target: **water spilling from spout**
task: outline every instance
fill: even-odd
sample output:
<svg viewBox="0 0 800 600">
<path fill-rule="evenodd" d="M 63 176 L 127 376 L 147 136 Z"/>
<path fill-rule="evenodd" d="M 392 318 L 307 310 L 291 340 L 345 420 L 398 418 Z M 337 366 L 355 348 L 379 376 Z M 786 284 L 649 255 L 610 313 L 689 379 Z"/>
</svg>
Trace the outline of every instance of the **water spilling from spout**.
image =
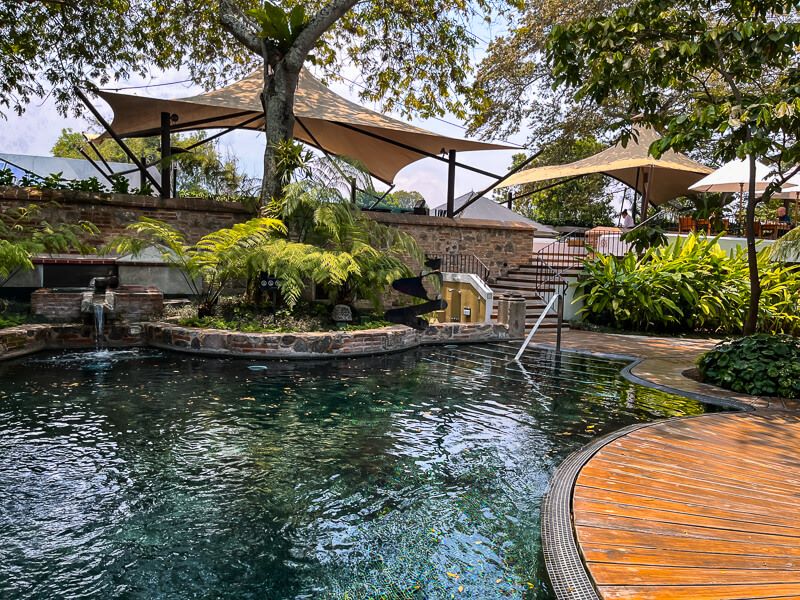
<svg viewBox="0 0 800 600">
<path fill-rule="evenodd" d="M 97 350 L 100 350 L 103 346 L 104 338 L 103 340 L 103 335 L 105 316 L 105 309 L 106 305 L 104 300 L 94 300 L 93 303 L 94 321 L 95 329 L 95 345 Z"/>
</svg>

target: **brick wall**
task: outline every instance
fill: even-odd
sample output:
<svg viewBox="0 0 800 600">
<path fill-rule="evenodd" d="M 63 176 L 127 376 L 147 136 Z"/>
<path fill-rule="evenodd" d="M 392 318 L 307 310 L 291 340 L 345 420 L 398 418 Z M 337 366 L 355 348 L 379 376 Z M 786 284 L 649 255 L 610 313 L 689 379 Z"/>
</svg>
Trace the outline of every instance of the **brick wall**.
<svg viewBox="0 0 800 600">
<path fill-rule="evenodd" d="M 83 220 L 94 224 L 101 230 L 101 239 L 92 241 L 98 245 L 122 232 L 125 226 L 144 216 L 164 221 L 178 228 L 191 240 L 195 240 L 210 232 L 248 219 L 252 215 L 240 203 L 222 203 L 211 200 L 186 198 L 160 199 L 155 197 L 112 194 L 97 194 L 67 190 L 39 190 L 24 188 L 0 186 L 0 213 L 12 208 L 23 207 L 32 203 L 40 206 L 44 219 L 54 224 L 64 222 L 73 223 Z"/>
<path fill-rule="evenodd" d="M 529 262 L 531 258 L 535 228 L 523 223 L 489 221 L 474 219 L 453 219 L 421 215 L 386 213 L 364 213 L 374 220 L 389 225 L 397 227 L 413 236 L 422 249 L 429 254 L 473 254 L 488 266 L 493 277 L 503 274 L 515 266 Z"/>
<path fill-rule="evenodd" d="M 101 239 L 92 242 L 99 245 L 121 232 L 125 226 L 145 216 L 165 221 L 177 227 L 192 241 L 212 231 L 244 221 L 253 216 L 239 203 L 221 203 L 205 199 L 178 198 L 164 200 L 152 197 L 109 194 L 96 194 L 66 190 L 39 190 L 11 187 L 0 187 L 0 212 L 33 203 L 41 207 L 45 219 L 53 223 L 87 220 L 95 224 L 101 231 Z M 473 219 L 452 219 L 420 215 L 367 212 L 369 217 L 379 222 L 397 227 L 413 236 L 425 252 L 431 254 L 473 254 L 488 266 L 493 277 L 503 274 L 514 266 L 528 262 L 531 256 L 535 229 L 523 223 L 489 221 Z"/>
</svg>

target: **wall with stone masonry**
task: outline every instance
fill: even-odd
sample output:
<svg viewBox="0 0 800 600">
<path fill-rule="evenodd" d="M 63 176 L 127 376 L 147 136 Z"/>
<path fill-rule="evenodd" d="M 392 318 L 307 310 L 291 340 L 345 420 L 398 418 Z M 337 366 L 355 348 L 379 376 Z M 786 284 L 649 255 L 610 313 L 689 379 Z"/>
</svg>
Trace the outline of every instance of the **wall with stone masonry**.
<svg viewBox="0 0 800 600">
<path fill-rule="evenodd" d="M 530 262 L 532 252 L 535 229 L 525 223 L 488 221 L 476 219 L 454 219 L 422 215 L 366 212 L 368 216 L 374 220 L 398 228 L 414 237 L 422 250 L 428 254 L 473 254 L 490 268 L 490 278 L 496 277 L 519 265 Z"/>
<path fill-rule="evenodd" d="M 0 361 L 11 359 L 48 349 L 85 349 L 95 347 L 94 324 L 72 323 L 74 324 L 28 324 L 10 328 L 0 329 Z M 113 324 L 105 330 L 105 346 L 115 348 L 135 347 L 145 345 L 141 325 Z"/>
<path fill-rule="evenodd" d="M 114 323 L 106 330 L 105 344 L 110 347 L 150 346 L 196 354 L 265 359 L 343 358 L 361 356 L 372 356 L 405 350 L 422 345 L 499 341 L 509 339 L 508 327 L 500 324 L 435 324 L 421 332 L 402 326 L 348 332 L 344 331 L 285 334 L 262 334 L 184 327 L 162 322 L 136 324 Z M 91 348 L 95 345 L 93 324 L 30 324 L 0 330 L 0 361 L 19 357 L 46 349 Z"/>
<path fill-rule="evenodd" d="M 6 187 L 0 186 L 0 212 L 37 203 L 41 210 L 43 218 L 52 223 L 88 221 L 100 228 L 101 236 L 92 243 L 101 244 L 122 232 L 126 226 L 144 216 L 164 221 L 178 228 L 191 240 L 195 240 L 210 232 L 248 219 L 252 214 L 239 203 L 222 203 L 207 199 L 185 198 L 161 199 L 155 197 L 114 194 L 99 194 L 66 190 L 38 190 L 30 188 Z"/>
<path fill-rule="evenodd" d="M 509 339 L 507 326 L 498 324 L 435 324 L 422 331 L 417 331 L 401 325 L 371 330 L 298 333 L 294 334 L 245 333 L 177 326 L 171 323 L 144 323 L 146 342 L 152 346 L 196 354 L 272 359 L 308 359 L 371 356 L 410 349 L 421 345 L 496 341 Z"/>
</svg>

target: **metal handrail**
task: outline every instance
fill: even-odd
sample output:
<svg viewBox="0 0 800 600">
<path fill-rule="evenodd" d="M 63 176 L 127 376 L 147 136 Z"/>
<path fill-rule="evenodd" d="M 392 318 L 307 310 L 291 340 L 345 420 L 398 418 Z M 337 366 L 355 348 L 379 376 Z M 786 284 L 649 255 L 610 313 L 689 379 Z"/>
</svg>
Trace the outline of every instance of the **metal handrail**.
<svg viewBox="0 0 800 600">
<path fill-rule="evenodd" d="M 563 292 L 557 292 L 552 297 L 538 318 L 531 331 L 526 338 L 515 356 L 513 361 L 518 361 L 528 346 L 549 311 L 555 302 L 559 301 L 563 302 Z M 560 353 L 561 331 L 561 314 L 559 316 L 557 336 L 556 351 Z"/>
<path fill-rule="evenodd" d="M 441 259 L 441 265 L 440 270 L 443 272 L 470 273 L 478 276 L 486 282 L 491 274 L 490 268 L 479 258 L 473 254 L 426 254 L 426 259 Z"/>
<path fill-rule="evenodd" d="M 650 217 L 641 222 L 637 224 L 626 232 L 630 232 L 635 230 L 664 213 L 665 212 L 662 208 L 660 210 Z"/>
</svg>

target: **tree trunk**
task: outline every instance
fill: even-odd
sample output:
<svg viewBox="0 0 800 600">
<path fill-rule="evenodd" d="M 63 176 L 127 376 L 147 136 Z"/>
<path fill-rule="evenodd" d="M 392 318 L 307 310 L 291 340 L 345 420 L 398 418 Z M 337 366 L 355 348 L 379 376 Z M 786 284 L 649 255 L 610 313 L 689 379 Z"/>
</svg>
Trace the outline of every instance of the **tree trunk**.
<svg viewBox="0 0 800 600">
<path fill-rule="evenodd" d="M 746 237 L 750 287 L 750 294 L 749 303 L 744 323 L 743 331 L 744 335 L 753 335 L 756 331 L 761 293 L 760 278 L 758 268 L 754 222 L 757 203 L 755 178 L 756 174 L 756 158 L 752 154 L 749 158 L 750 174 L 749 172 L 748 200 L 746 210 Z"/>
<path fill-rule="evenodd" d="M 264 85 L 262 93 L 262 102 L 266 116 L 265 127 L 266 141 L 264 155 L 264 172 L 261 190 L 261 206 L 266 205 L 270 200 L 280 197 L 284 183 L 282 170 L 278 163 L 280 147 L 287 141 L 293 139 L 295 119 L 293 111 L 295 93 L 299 77 L 299 69 L 295 71 L 287 66 L 285 61 L 281 61 L 273 68 L 265 57 L 264 66 Z"/>
</svg>

